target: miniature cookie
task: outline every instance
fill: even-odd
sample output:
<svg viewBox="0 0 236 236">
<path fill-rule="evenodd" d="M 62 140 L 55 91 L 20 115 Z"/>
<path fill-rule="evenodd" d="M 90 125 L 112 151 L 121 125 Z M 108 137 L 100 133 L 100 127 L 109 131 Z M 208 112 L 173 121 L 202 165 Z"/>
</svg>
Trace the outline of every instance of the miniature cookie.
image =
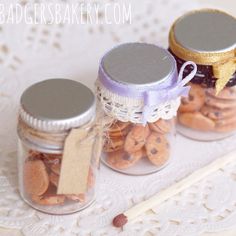
<svg viewBox="0 0 236 236">
<path fill-rule="evenodd" d="M 225 126 L 232 125 L 232 127 L 235 127 L 236 125 L 236 116 L 233 116 L 223 119 L 217 121 L 216 123 L 216 127 L 221 127 Z"/>
<path fill-rule="evenodd" d="M 60 175 L 61 164 L 59 163 L 54 163 L 56 164 L 52 164 L 50 167 L 51 171 L 58 175 Z"/>
<path fill-rule="evenodd" d="M 120 138 L 118 137 L 122 138 L 126 136 L 129 132 L 132 126 L 130 125 L 126 126 L 128 127 L 124 127 L 126 128 L 115 132 L 114 131 L 110 132 L 112 131 L 109 131 L 109 136 L 112 138 L 117 138 L 115 137 Z"/>
<path fill-rule="evenodd" d="M 29 159 L 33 159 L 31 160 L 36 159 L 43 159 L 43 153 L 41 153 L 37 151 L 33 150 L 29 150 L 28 155 L 29 153 Z"/>
<path fill-rule="evenodd" d="M 43 155 L 42 159 L 47 166 L 49 166 L 53 164 L 58 164 L 60 163 L 62 158 L 62 154 L 50 154 L 44 153 L 41 155 Z"/>
<path fill-rule="evenodd" d="M 227 100 L 214 97 L 213 97 L 209 95 L 206 98 L 206 102 L 205 100 L 206 105 L 214 107 L 220 109 L 229 109 L 236 108 L 236 100 Z"/>
<path fill-rule="evenodd" d="M 117 151 L 123 149 L 124 143 L 125 142 L 123 138 L 110 138 L 108 137 L 105 141 L 105 143 L 103 149 L 104 152 L 112 152 Z"/>
<path fill-rule="evenodd" d="M 108 154 L 107 159 L 107 163 L 111 166 L 117 169 L 125 169 L 130 167 L 139 161 L 141 158 L 146 156 L 146 152 L 145 149 L 142 149 L 130 154 L 122 150 Z"/>
<path fill-rule="evenodd" d="M 131 124 L 129 123 L 131 122 L 122 122 L 117 120 L 117 121 L 114 122 L 109 128 L 110 131 L 112 132 L 116 132 L 124 129 Z"/>
<path fill-rule="evenodd" d="M 206 94 L 211 95 L 213 97 L 219 98 L 221 99 L 232 100 L 236 99 L 236 90 L 235 86 L 231 87 L 227 87 L 223 89 L 220 93 L 216 95 L 216 90 L 214 88 L 210 88 L 206 90 Z"/>
<path fill-rule="evenodd" d="M 85 202 L 85 194 L 69 194 L 65 195 L 66 198 L 73 201 L 77 201 L 82 203 Z"/>
<path fill-rule="evenodd" d="M 171 130 L 172 126 L 171 121 L 173 120 L 169 120 L 159 119 L 159 120 L 153 123 L 149 123 L 149 125 L 150 129 L 159 133 L 164 134 L 169 133 Z"/>
<path fill-rule="evenodd" d="M 35 160 L 31 161 L 26 161 L 24 165 L 24 185 L 27 192 L 28 193 L 30 194 L 39 196 L 45 193 L 47 190 L 49 186 L 49 177 L 47 173 L 46 167 L 43 161 L 41 160 Z"/>
<path fill-rule="evenodd" d="M 201 85 L 191 84 L 191 89 L 187 98 L 182 98 L 181 100 L 181 104 L 179 110 L 181 112 L 190 112 L 197 111 L 204 105 L 205 99 L 205 89 L 200 86 Z"/>
<path fill-rule="evenodd" d="M 220 109 L 212 107 L 206 105 L 202 107 L 201 112 L 204 116 L 209 117 L 211 119 L 216 120 L 225 119 L 230 117 L 235 116 L 236 112 L 236 108 L 232 109 Z"/>
<path fill-rule="evenodd" d="M 208 131 L 212 131 L 215 127 L 215 122 L 212 120 L 203 115 L 203 114 L 199 112 L 195 112 L 193 113 L 183 113 L 179 114 L 178 119 L 179 119 L 179 123 L 190 128 L 196 129 L 197 130 Z"/>
<path fill-rule="evenodd" d="M 130 122 L 126 122 L 116 121 L 109 127 L 109 133 L 114 136 L 118 133 L 119 133 L 124 130 L 128 127 L 130 126 Z"/>
<path fill-rule="evenodd" d="M 132 153 L 137 151 L 141 149 L 145 145 L 147 137 L 149 136 L 150 132 L 149 126 L 147 125 L 145 126 L 141 125 L 137 125 L 133 127 L 127 136 L 125 140 L 124 149 L 126 151 L 129 153 Z"/>
<path fill-rule="evenodd" d="M 232 132 L 236 130 L 236 123 L 230 123 L 232 124 L 223 125 L 225 126 L 219 125 L 221 126 L 216 126 L 215 131 L 220 132 L 224 132 L 222 133 L 227 132 L 225 133 L 230 132 Z"/>
<path fill-rule="evenodd" d="M 59 180 L 59 176 L 53 172 L 51 172 L 49 176 L 49 179 L 52 184 L 56 187 L 58 187 Z"/>
<path fill-rule="evenodd" d="M 148 159 L 155 165 L 159 167 L 166 163 L 169 158 L 169 145 L 167 140 L 164 135 L 154 132 L 153 131 L 149 137 L 148 136 L 147 142 L 145 145 Z"/>
<path fill-rule="evenodd" d="M 48 206 L 56 205 L 60 205 L 64 203 L 65 199 L 65 196 L 63 195 L 50 194 L 52 195 L 48 195 L 42 196 L 32 195 L 32 201 L 33 201 L 38 204 Z"/>
</svg>

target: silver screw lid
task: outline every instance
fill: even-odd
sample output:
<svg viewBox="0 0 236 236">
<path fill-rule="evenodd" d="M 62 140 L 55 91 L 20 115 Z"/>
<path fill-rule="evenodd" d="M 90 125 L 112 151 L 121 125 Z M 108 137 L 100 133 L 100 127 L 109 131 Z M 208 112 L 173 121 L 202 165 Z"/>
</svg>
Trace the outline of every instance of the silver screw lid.
<svg viewBox="0 0 236 236">
<path fill-rule="evenodd" d="M 56 132 L 63 131 L 83 125 L 90 121 L 95 115 L 95 97 L 92 91 L 84 85 L 76 81 L 65 79 L 50 79 L 35 84 L 25 90 L 21 97 L 20 117 L 23 121 L 31 127 L 41 131 L 49 132 L 54 131 Z"/>
<path fill-rule="evenodd" d="M 113 81 L 131 86 L 134 88 L 141 89 L 147 87 L 151 87 L 154 85 L 158 85 L 171 78 L 176 74 L 176 64 L 174 59 L 172 55 L 166 50 L 157 46 L 152 44 L 140 43 L 126 43 L 114 48 L 105 55 L 102 60 L 102 66 L 104 71 Z"/>
<path fill-rule="evenodd" d="M 224 52 L 236 49 L 236 18 L 225 13 L 217 10 L 205 9 L 206 10 L 195 11 L 185 15 L 178 20 L 175 25 L 174 32 L 176 41 L 182 46 L 187 49 L 197 52 L 202 53 L 215 53 Z"/>
</svg>

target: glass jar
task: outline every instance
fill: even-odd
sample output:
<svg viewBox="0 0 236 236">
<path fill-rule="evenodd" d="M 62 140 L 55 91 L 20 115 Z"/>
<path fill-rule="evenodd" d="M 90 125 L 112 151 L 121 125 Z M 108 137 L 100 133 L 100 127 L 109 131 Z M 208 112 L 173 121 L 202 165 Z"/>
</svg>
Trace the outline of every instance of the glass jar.
<svg viewBox="0 0 236 236">
<path fill-rule="evenodd" d="M 236 106 L 236 30 L 236 19 L 232 16 L 220 11 L 207 9 L 198 11 L 191 12 L 179 18 L 172 26 L 169 37 L 169 49 L 176 59 L 179 70 L 186 61 L 191 60 L 198 64 L 198 70 L 196 75 L 191 82 L 191 90 L 188 98 L 183 98 L 181 104 L 178 114 L 178 131 L 185 136 L 194 139 L 202 141 L 210 141 L 225 138 L 235 133 L 236 129 L 236 118 L 235 114 Z M 188 66 L 185 70 L 186 74 L 192 68 Z"/>
<path fill-rule="evenodd" d="M 19 181 L 20 193 L 24 201 L 36 209 L 43 212 L 53 214 L 66 214 L 76 212 L 88 206 L 94 200 L 95 192 L 95 185 L 98 167 L 100 150 L 98 145 L 101 140 L 97 131 L 98 124 L 95 121 L 95 96 L 87 87 L 75 81 L 64 79 L 51 79 L 32 85 L 22 94 L 19 115 L 18 130 L 19 142 L 18 159 Z"/>
<path fill-rule="evenodd" d="M 117 47 L 105 54 L 101 61 L 99 69 L 99 74 L 97 82 L 97 94 L 100 105 L 107 116 L 111 117 L 112 121 L 106 132 L 106 140 L 103 148 L 102 161 L 109 167 L 119 172 L 132 175 L 143 175 L 155 172 L 166 166 L 174 155 L 175 133 L 175 116 L 180 103 L 180 96 L 188 94 L 188 88 L 184 86 L 194 75 L 196 71 L 196 64 L 188 62 L 183 68 L 187 65 L 193 65 L 194 69 L 187 78 L 182 80 L 182 73 L 178 79 L 176 64 L 174 58 L 168 51 L 152 44 L 136 43 L 127 43 Z"/>
</svg>

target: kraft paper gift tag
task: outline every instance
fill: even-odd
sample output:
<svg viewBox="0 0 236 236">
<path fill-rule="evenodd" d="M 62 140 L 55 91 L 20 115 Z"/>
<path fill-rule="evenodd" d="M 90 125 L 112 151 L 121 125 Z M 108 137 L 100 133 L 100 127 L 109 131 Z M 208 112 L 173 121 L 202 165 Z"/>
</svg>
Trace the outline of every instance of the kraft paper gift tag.
<svg viewBox="0 0 236 236">
<path fill-rule="evenodd" d="M 70 133 L 66 139 L 65 143 L 61 169 L 58 188 L 57 190 L 57 194 L 79 194 L 87 192 L 87 186 L 89 170 L 90 165 L 93 152 L 94 139 L 96 136 L 96 131 L 89 132 L 85 129 L 73 129 Z"/>
</svg>

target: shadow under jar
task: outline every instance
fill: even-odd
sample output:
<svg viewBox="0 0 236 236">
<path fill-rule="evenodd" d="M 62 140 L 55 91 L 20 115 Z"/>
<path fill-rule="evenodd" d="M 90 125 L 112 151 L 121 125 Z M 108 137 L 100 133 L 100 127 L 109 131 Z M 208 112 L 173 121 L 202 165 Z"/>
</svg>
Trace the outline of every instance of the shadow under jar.
<svg viewBox="0 0 236 236">
<path fill-rule="evenodd" d="M 172 55 L 166 50 L 151 44 L 137 43 L 128 43 L 119 46 L 113 49 L 103 56 L 100 65 L 98 79 L 96 83 L 98 100 L 101 107 L 107 116 L 111 118 L 112 122 L 107 129 L 105 143 L 103 148 L 102 161 L 109 167 L 119 172 L 132 175 L 143 175 L 155 172 L 166 166 L 169 162 L 174 153 L 175 135 L 175 116 L 180 103 L 180 98 L 181 94 L 186 88 L 179 84 L 182 80 L 178 80 L 177 70 L 175 61 Z"/>
<path fill-rule="evenodd" d="M 220 11 L 206 9 L 208 10 L 193 11 L 179 18 L 172 26 L 169 37 L 169 49 L 176 59 L 179 71 L 184 62 L 192 59 L 198 66 L 198 70 L 196 75 L 191 81 L 191 90 L 188 98 L 182 98 L 181 105 L 178 114 L 178 131 L 185 136 L 194 139 L 202 141 L 211 141 L 225 138 L 235 133 L 236 129 L 236 36 L 236 19 L 232 16 Z M 192 67 L 186 67 L 185 72 L 186 74 Z"/>
<path fill-rule="evenodd" d="M 98 160 L 99 146 L 97 142 L 100 138 L 95 130 L 95 96 L 87 87 L 75 81 L 63 79 L 49 79 L 31 86 L 24 92 L 21 98 L 21 104 L 19 113 L 18 132 L 19 139 L 18 160 L 19 181 L 20 193 L 24 201 L 25 201 L 34 208 L 43 212 L 53 214 L 67 214 L 79 211 L 91 204 L 94 199 L 95 193 L 95 183 L 98 167 Z M 79 191 L 82 187 L 83 191 Z"/>
</svg>

